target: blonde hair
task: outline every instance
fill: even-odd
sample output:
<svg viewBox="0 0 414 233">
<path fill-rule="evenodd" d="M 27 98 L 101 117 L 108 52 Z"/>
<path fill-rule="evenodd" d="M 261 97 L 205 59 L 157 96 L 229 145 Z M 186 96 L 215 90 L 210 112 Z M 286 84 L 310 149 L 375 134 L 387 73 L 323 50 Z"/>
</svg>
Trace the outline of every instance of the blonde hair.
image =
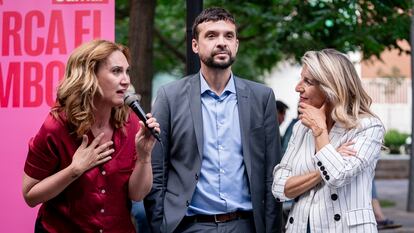
<svg viewBox="0 0 414 233">
<path fill-rule="evenodd" d="M 121 51 L 130 63 L 130 54 L 127 48 L 119 44 L 104 40 L 94 40 L 83 44 L 74 50 L 70 56 L 67 63 L 64 77 L 58 86 L 56 104 L 52 109 L 52 113 L 56 118 L 61 111 L 65 114 L 72 131 L 79 137 L 88 132 L 95 121 L 95 117 L 93 113 L 94 108 L 93 100 L 95 95 L 101 93 L 101 89 L 98 83 L 96 74 L 100 65 L 105 63 L 108 57 L 115 51 Z M 120 128 L 125 125 L 129 111 L 127 106 L 123 105 L 112 109 L 111 118 L 111 122 L 115 128 Z"/>
<path fill-rule="evenodd" d="M 319 84 L 321 89 L 326 95 L 328 100 L 332 105 L 333 109 L 331 113 L 331 116 L 334 121 L 342 123 L 344 127 L 348 129 L 356 127 L 360 119 L 363 115 L 368 115 L 375 116 L 369 108 L 372 102 L 372 100 L 363 88 L 361 81 L 352 63 L 345 54 L 339 52 L 333 49 L 324 49 L 320 51 L 310 51 L 306 52 L 302 59 L 303 64 L 305 64 L 310 74 Z"/>
</svg>

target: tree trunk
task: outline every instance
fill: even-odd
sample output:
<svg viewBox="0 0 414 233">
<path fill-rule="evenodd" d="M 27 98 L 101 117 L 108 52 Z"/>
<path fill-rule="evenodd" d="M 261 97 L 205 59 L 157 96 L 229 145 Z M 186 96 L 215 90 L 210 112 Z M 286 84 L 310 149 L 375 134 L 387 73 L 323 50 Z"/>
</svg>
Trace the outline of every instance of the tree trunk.
<svg viewBox="0 0 414 233">
<path fill-rule="evenodd" d="M 137 94 L 142 95 L 141 104 L 145 112 L 149 112 L 151 108 L 152 85 L 153 73 L 153 41 L 154 23 L 156 0 L 130 0 L 130 11 L 129 34 L 129 47 L 131 51 L 131 82 L 135 89 Z"/>
<path fill-rule="evenodd" d="M 199 72 L 200 68 L 200 61 L 198 55 L 193 52 L 192 49 L 192 26 L 194 22 L 196 17 L 202 12 L 203 8 L 203 0 L 187 0 L 186 3 L 186 29 L 187 27 L 186 34 L 186 46 L 187 44 L 186 51 L 186 75 L 194 74 L 195 73 Z"/>
<path fill-rule="evenodd" d="M 411 99 L 411 106 L 412 110 L 411 123 L 412 124 L 411 129 L 411 145 L 410 162 L 409 181 L 409 185 L 407 203 L 407 211 L 410 212 L 414 212 L 414 58 L 412 50 L 411 51 Z M 414 44 L 414 14 L 412 14 L 411 17 L 410 38 L 411 48 L 413 48 Z M 412 5 L 414 11 L 414 0 L 412 0 Z"/>
</svg>

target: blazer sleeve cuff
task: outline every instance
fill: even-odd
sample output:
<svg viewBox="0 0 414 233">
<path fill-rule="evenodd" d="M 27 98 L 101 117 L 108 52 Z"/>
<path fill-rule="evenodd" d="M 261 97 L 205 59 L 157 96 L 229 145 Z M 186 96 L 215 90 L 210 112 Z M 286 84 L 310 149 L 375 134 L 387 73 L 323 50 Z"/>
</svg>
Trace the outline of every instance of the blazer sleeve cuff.
<svg viewBox="0 0 414 233">
<path fill-rule="evenodd" d="M 275 167 L 273 171 L 273 178 L 274 176 L 272 187 L 272 191 L 273 195 L 276 199 L 276 201 L 281 202 L 283 202 L 291 200 L 291 199 L 285 196 L 284 192 L 285 184 L 288 178 L 290 177 L 292 173 L 292 169 L 286 164 L 280 164 L 276 166 Z"/>
<path fill-rule="evenodd" d="M 336 150 L 331 144 L 327 144 L 320 150 L 316 153 L 313 159 L 319 170 L 321 174 L 322 179 L 326 182 L 328 183 L 332 183 L 333 179 L 340 177 L 341 172 L 344 168 L 344 160 L 343 156 L 339 154 Z"/>
</svg>

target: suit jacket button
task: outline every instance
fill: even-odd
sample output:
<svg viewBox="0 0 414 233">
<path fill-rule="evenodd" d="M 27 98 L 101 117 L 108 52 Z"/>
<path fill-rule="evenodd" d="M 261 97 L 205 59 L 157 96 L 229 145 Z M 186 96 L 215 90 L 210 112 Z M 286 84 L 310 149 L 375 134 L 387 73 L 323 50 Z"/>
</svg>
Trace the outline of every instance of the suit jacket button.
<svg viewBox="0 0 414 233">
<path fill-rule="evenodd" d="M 195 174 L 195 180 L 199 181 L 198 180 L 199 178 L 198 174 Z"/>
<path fill-rule="evenodd" d="M 320 168 L 321 171 L 324 171 L 325 169 L 324 165 L 323 167 L 322 165 Z"/>
<path fill-rule="evenodd" d="M 327 180 L 331 179 L 330 178 L 329 175 L 326 175 L 325 178 Z"/>
<path fill-rule="evenodd" d="M 332 200 L 335 201 L 338 199 L 338 195 L 336 194 L 332 194 L 331 197 Z"/>
<path fill-rule="evenodd" d="M 289 219 L 289 223 L 293 224 L 294 220 L 293 217 L 290 217 Z"/>
<path fill-rule="evenodd" d="M 322 164 L 319 160 L 317 163 L 318 166 L 321 166 Z"/>
<path fill-rule="evenodd" d="M 190 204 L 188 200 L 186 202 L 186 207 L 189 207 Z"/>
<path fill-rule="evenodd" d="M 334 216 L 334 220 L 337 221 L 339 221 L 341 217 L 339 214 L 335 214 Z"/>
</svg>

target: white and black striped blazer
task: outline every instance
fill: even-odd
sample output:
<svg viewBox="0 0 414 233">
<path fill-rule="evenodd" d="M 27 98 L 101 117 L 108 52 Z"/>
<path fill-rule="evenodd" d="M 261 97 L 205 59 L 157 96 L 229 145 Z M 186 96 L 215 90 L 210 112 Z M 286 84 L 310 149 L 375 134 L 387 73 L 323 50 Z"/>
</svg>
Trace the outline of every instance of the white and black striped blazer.
<svg viewBox="0 0 414 233">
<path fill-rule="evenodd" d="M 272 189 L 273 194 L 278 201 L 291 200 L 284 195 L 284 187 L 287 179 L 292 176 L 305 174 L 316 170 L 320 172 L 323 180 L 318 185 L 294 199 L 286 226 L 286 232 L 305 233 L 307 229 L 308 219 L 312 233 L 338 233 L 359 232 L 364 233 L 377 232 L 376 223 L 371 204 L 371 187 L 376 163 L 379 157 L 385 129 L 379 119 L 372 117 L 366 117 L 361 120 L 359 125 L 356 129 L 347 130 L 336 123 L 329 133 L 330 143 L 315 154 L 315 144 L 312 132 L 299 121 L 295 125 L 287 150 L 280 164 L 275 167 L 273 172 L 274 178 Z M 357 151 L 357 156 L 343 156 L 337 152 L 336 148 L 348 141 L 356 142 L 352 147 Z"/>
</svg>

